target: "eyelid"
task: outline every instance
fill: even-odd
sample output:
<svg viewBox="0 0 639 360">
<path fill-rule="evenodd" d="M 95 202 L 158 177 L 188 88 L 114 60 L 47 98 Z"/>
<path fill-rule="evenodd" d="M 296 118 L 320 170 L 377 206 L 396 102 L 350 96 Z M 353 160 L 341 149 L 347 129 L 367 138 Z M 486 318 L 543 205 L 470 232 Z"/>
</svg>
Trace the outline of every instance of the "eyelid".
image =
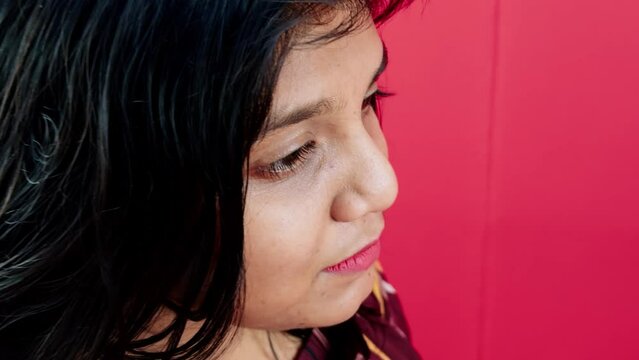
<svg viewBox="0 0 639 360">
<path fill-rule="evenodd" d="M 271 180 L 279 180 L 284 178 L 289 173 L 294 173 L 302 167 L 316 147 L 316 142 L 312 140 L 306 143 L 292 152 L 266 165 L 256 167 L 253 172 L 257 176 Z"/>
<path fill-rule="evenodd" d="M 373 95 L 378 91 L 379 91 L 379 86 L 375 83 L 371 89 L 366 93 L 365 98 L 368 98 Z"/>
<path fill-rule="evenodd" d="M 362 110 L 367 109 L 365 108 L 371 107 L 375 113 L 378 113 L 379 101 L 381 98 L 390 97 L 396 94 L 382 90 L 377 86 L 375 90 L 369 95 L 365 97 L 362 103 Z"/>
</svg>

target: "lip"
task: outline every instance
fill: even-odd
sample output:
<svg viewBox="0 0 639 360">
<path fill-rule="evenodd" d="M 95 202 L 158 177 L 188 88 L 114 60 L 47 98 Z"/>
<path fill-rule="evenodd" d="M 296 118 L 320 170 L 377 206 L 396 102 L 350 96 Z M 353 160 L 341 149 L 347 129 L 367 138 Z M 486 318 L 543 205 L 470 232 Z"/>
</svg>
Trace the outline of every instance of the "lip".
<svg viewBox="0 0 639 360">
<path fill-rule="evenodd" d="M 381 247 L 379 239 L 377 239 L 364 247 L 356 253 L 349 257 L 339 262 L 324 269 L 325 272 L 332 273 L 344 273 L 342 274 L 360 272 L 366 270 L 379 258 Z"/>
</svg>

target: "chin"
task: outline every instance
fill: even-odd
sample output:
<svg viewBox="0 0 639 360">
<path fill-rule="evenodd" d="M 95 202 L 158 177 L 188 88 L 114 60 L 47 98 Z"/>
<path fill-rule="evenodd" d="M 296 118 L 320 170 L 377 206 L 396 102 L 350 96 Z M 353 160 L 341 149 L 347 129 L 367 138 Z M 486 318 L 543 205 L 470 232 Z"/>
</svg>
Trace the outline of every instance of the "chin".
<svg viewBox="0 0 639 360">
<path fill-rule="evenodd" d="M 362 302 L 369 296 L 372 291 L 374 280 L 377 275 L 373 266 L 365 272 L 360 274 L 351 282 L 336 296 L 325 301 L 320 307 L 325 313 L 321 320 L 313 327 L 323 327 L 335 325 L 344 322 L 353 316 L 358 310 Z"/>
<path fill-rule="evenodd" d="M 275 313 L 271 312 L 264 308 L 253 308 L 244 312 L 241 326 L 245 327 L 277 330 L 281 331 L 302 328 L 327 327 L 341 323 L 352 317 L 358 310 L 364 300 L 370 295 L 377 273 L 373 265 L 367 270 L 363 272 L 349 275 L 343 275 L 325 274 L 322 290 L 316 291 L 314 296 L 300 298 L 296 301 L 289 304 Z"/>
</svg>

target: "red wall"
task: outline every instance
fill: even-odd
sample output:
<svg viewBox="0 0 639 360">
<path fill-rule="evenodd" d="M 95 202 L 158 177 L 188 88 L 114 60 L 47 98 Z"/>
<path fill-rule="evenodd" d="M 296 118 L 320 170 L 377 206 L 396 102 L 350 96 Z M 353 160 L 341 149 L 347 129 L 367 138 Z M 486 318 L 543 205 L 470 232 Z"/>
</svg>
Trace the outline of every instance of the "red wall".
<svg viewBox="0 0 639 360">
<path fill-rule="evenodd" d="M 389 50 L 390 64 L 381 84 L 398 95 L 384 100 L 384 126 L 401 190 L 395 206 L 388 211 L 382 261 L 390 279 L 399 291 L 411 325 L 415 344 L 426 359 L 532 360 L 639 359 L 639 3 L 635 1 L 551 0 L 431 0 L 426 4 L 417 2 L 381 29 Z"/>
</svg>

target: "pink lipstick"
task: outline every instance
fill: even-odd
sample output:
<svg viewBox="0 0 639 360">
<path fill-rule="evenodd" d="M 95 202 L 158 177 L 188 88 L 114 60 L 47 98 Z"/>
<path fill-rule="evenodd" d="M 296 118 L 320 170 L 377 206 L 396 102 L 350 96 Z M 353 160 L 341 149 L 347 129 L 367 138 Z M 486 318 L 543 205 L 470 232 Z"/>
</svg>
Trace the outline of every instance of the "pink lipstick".
<svg viewBox="0 0 639 360">
<path fill-rule="evenodd" d="M 336 264 L 327 267 L 324 271 L 332 273 L 350 273 L 363 271 L 369 268 L 379 257 L 381 248 L 380 241 L 377 240 L 368 245 L 358 252 L 350 257 Z"/>
</svg>

